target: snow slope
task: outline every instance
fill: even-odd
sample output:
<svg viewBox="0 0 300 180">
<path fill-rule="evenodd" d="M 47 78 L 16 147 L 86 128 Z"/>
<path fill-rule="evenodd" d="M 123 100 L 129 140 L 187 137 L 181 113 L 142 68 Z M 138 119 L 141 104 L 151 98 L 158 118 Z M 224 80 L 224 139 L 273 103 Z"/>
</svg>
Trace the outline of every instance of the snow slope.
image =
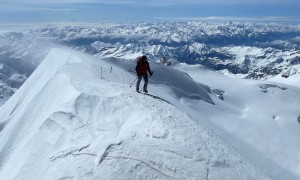
<svg viewBox="0 0 300 180">
<path fill-rule="evenodd" d="M 42 63 L 22 86 L 0 109 L 0 179 L 10 180 L 29 179 L 44 180 L 73 179 L 189 179 L 229 179 L 248 179 L 269 179 L 275 174 L 266 174 L 264 169 L 260 169 L 242 152 L 218 137 L 205 123 L 204 116 L 199 116 L 196 121 L 191 119 L 195 114 L 189 115 L 181 111 L 192 112 L 186 102 L 200 103 L 204 107 L 213 107 L 217 98 L 211 93 L 208 86 L 194 82 L 189 76 L 184 73 L 172 68 L 151 64 L 156 73 L 151 79 L 149 89 L 152 95 L 137 94 L 129 85 L 135 77 L 128 67 L 134 63 L 102 60 L 69 50 L 63 49 L 52 49 Z"/>
<path fill-rule="evenodd" d="M 221 129 L 220 136 L 226 141 L 237 146 L 246 153 L 261 167 L 271 174 L 275 175 L 279 179 L 300 179 L 300 143 L 298 138 L 300 137 L 300 110 L 299 106 L 300 102 L 300 88 L 295 86 L 265 81 L 244 80 L 240 79 L 227 77 L 222 74 L 204 69 L 201 65 L 196 65 L 192 66 L 184 64 L 178 64 L 176 68 L 188 73 L 195 81 L 209 85 L 217 95 L 223 99 L 215 100 L 216 106 L 201 105 L 193 104 L 195 110 L 201 114 L 205 113 L 207 118 Z M 295 177 L 284 177 L 286 173 L 295 175 Z M 274 166 L 275 163 L 279 168 Z M 280 82 L 286 83 L 284 80 Z M 287 81 L 291 84 L 293 82 Z"/>
</svg>

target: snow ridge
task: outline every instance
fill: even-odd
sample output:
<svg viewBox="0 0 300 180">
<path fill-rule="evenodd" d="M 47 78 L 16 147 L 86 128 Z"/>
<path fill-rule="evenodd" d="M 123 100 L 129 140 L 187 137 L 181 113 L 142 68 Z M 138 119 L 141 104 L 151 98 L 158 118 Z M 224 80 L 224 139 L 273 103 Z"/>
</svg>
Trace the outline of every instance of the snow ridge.
<svg viewBox="0 0 300 180">
<path fill-rule="evenodd" d="M 17 92 L 7 102 L 0 110 L 0 123 L 2 128 L 0 134 L 0 179 L 14 180 L 21 179 L 116 179 L 221 179 L 270 179 L 266 174 L 207 129 L 192 121 L 188 115 L 180 111 L 174 106 L 162 100 L 136 93 L 127 86 L 134 77 L 126 67 L 119 66 L 104 60 L 99 60 L 74 51 L 58 49 L 52 49 L 42 63 Z M 208 89 L 204 86 L 190 85 L 198 88 L 199 94 L 195 94 L 196 100 L 213 106 Z M 176 98 L 184 99 L 195 98 L 182 95 L 181 90 L 172 91 L 180 87 L 175 84 L 170 88 L 162 88 L 167 92 L 173 92 Z M 178 71 L 172 70 L 167 70 L 171 77 Z M 103 77 L 99 76 L 99 67 L 101 67 Z M 159 87 L 153 83 L 153 92 Z M 152 82 L 162 83 L 157 81 L 153 76 Z M 165 98 L 173 104 L 175 100 Z M 157 69 L 158 73 L 163 70 Z M 112 73 L 109 71 L 113 67 Z"/>
</svg>

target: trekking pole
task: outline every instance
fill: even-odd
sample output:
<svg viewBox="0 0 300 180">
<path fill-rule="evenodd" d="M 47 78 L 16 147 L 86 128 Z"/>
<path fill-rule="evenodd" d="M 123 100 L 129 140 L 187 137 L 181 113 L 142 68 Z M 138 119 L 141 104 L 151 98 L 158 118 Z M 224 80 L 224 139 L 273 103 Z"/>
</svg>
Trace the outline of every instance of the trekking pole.
<svg viewBox="0 0 300 180">
<path fill-rule="evenodd" d="M 130 89 L 131 87 L 138 78 L 137 76 L 136 78 L 130 86 Z"/>
</svg>

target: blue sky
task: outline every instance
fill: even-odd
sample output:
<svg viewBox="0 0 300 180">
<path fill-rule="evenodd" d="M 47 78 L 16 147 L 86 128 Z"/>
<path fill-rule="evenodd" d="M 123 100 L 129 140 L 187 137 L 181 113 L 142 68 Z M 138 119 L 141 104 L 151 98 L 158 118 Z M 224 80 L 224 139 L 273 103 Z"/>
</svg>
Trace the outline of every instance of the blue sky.
<svg viewBox="0 0 300 180">
<path fill-rule="evenodd" d="M 29 0 L 24 3 L 24 0 L 0 0 L 0 22 L 10 23 L 31 22 L 109 22 L 146 21 L 173 20 L 206 20 L 210 21 L 214 20 L 237 21 L 235 20 L 252 21 L 263 21 L 290 22 L 296 24 L 300 24 L 300 0 L 113 0 L 108 1 L 100 0 Z"/>
</svg>

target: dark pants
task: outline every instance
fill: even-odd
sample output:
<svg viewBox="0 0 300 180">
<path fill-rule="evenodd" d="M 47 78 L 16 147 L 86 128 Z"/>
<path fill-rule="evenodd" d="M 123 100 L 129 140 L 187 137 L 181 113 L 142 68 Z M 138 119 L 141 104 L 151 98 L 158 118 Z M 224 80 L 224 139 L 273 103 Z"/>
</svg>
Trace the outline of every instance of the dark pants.
<svg viewBox="0 0 300 180">
<path fill-rule="evenodd" d="M 146 74 L 144 75 L 138 76 L 138 78 L 136 86 L 136 91 L 139 91 L 139 88 L 141 80 L 143 77 L 145 84 L 144 82 L 143 91 L 147 91 L 148 79 L 148 74 Z"/>
</svg>

